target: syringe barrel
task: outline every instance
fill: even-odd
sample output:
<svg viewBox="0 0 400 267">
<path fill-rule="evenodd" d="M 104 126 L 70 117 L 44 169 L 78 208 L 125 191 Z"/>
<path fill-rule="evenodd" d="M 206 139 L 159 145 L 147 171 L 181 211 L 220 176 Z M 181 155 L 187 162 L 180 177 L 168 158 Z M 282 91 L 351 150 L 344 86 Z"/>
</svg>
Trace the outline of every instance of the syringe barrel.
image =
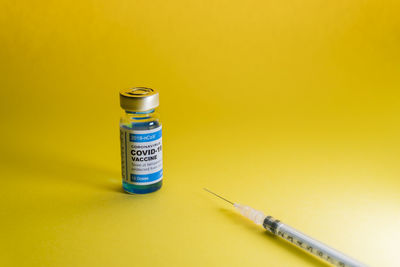
<svg viewBox="0 0 400 267">
<path fill-rule="evenodd" d="M 321 242 L 316 240 L 293 228 L 277 220 L 270 216 L 267 216 L 264 221 L 263 227 L 272 233 L 297 246 L 305 251 L 318 257 L 336 266 L 345 267 L 362 267 L 367 266 L 334 249 Z"/>
</svg>

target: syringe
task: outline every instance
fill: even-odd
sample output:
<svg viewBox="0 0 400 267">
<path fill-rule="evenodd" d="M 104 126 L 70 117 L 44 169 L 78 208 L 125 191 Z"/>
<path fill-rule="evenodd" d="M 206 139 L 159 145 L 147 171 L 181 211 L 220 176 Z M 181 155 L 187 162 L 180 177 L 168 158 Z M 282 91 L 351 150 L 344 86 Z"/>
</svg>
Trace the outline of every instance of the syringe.
<svg viewBox="0 0 400 267">
<path fill-rule="evenodd" d="M 310 237 L 270 216 L 265 216 L 262 212 L 247 206 L 232 202 L 220 196 L 205 188 L 203 189 L 208 192 L 226 201 L 234 206 L 241 214 L 254 222 L 258 225 L 261 225 L 271 233 L 295 245 L 308 253 L 312 254 L 325 261 L 333 265 L 343 267 L 364 267 L 365 265 L 334 249 Z"/>
</svg>

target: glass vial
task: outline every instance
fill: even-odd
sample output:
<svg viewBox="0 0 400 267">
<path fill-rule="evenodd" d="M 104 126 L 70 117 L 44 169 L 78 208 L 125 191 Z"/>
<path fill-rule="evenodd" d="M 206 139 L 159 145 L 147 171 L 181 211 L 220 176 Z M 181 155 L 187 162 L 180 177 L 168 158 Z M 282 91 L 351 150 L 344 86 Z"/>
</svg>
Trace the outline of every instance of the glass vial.
<svg viewBox="0 0 400 267">
<path fill-rule="evenodd" d="M 163 175 L 162 152 L 162 127 L 155 109 L 159 106 L 159 93 L 154 89 L 143 87 L 136 87 L 120 91 L 120 105 L 124 111 L 124 115 L 121 117 L 120 124 L 121 153 L 122 181 L 123 188 L 127 193 L 138 194 L 143 194 L 153 192 L 161 188 Z"/>
</svg>

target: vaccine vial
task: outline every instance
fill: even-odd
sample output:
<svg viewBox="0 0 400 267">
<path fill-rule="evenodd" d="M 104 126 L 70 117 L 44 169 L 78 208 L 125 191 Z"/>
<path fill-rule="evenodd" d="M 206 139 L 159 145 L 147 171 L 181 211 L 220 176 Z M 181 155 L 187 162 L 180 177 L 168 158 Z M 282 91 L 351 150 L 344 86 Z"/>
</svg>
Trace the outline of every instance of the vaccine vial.
<svg viewBox="0 0 400 267">
<path fill-rule="evenodd" d="M 136 87 L 120 91 L 120 105 L 124 112 L 121 118 L 120 123 L 121 156 L 122 176 L 122 185 L 125 192 L 133 194 L 144 194 L 156 191 L 161 188 L 163 175 L 162 146 L 162 126 L 158 117 L 156 110 L 159 105 L 159 93 L 154 89 L 143 87 Z"/>
</svg>

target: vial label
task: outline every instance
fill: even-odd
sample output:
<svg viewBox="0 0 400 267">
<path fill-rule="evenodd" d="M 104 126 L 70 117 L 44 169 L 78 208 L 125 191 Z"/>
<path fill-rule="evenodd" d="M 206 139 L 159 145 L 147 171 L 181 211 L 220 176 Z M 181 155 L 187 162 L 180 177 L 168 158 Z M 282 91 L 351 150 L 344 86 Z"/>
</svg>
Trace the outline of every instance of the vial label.
<svg viewBox="0 0 400 267">
<path fill-rule="evenodd" d="M 120 132 L 121 136 L 121 147 L 122 177 L 125 182 L 137 185 L 147 185 L 159 182 L 163 177 L 162 154 L 162 131 L 161 126 L 151 130 L 134 130 L 122 128 Z"/>
</svg>

